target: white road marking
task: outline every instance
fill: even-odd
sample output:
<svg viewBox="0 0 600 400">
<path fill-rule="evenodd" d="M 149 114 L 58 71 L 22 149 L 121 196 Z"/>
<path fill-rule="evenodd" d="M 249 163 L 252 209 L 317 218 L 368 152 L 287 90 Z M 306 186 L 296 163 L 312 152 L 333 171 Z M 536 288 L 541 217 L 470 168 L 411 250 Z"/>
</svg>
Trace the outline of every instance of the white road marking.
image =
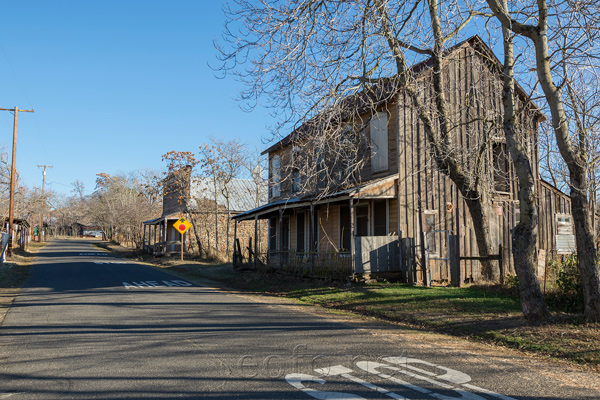
<svg viewBox="0 0 600 400">
<path fill-rule="evenodd" d="M 357 363 L 357 367 L 367 372 L 378 376 L 382 378 L 387 379 L 399 385 L 404 386 L 415 391 L 425 394 L 431 393 L 431 391 L 427 389 L 421 387 L 387 374 L 381 372 L 376 369 L 381 368 L 387 368 L 393 370 L 397 370 L 397 368 L 376 362 L 361 361 Z"/>
<path fill-rule="evenodd" d="M 302 391 L 311 397 L 322 400 L 353 400 L 360 399 L 367 400 L 360 396 L 352 394 L 340 392 L 331 392 L 321 391 L 304 386 L 302 382 L 314 382 L 325 385 L 326 381 L 320 378 L 311 375 L 294 373 L 295 374 L 288 374 L 285 378 L 288 383 L 294 387 Z"/>
<path fill-rule="evenodd" d="M 514 398 L 507 396 L 502 395 L 483 388 L 479 387 L 469 384 L 463 384 L 463 386 L 470 389 L 478 392 L 487 394 L 491 396 L 499 398 L 503 400 L 515 400 Z"/>
<path fill-rule="evenodd" d="M 386 357 L 384 361 L 393 363 L 423 374 L 431 376 L 456 384 L 463 384 L 471 381 L 471 376 L 456 370 L 441 366 L 419 359 L 403 357 Z M 409 364 L 419 364 L 434 368 L 440 369 L 447 372 L 445 374 L 441 375 L 436 374 L 411 365 Z"/>
<path fill-rule="evenodd" d="M 404 397 L 395 393 L 389 391 L 381 387 L 368 382 L 360 378 L 354 376 L 349 374 L 354 371 L 341 365 L 331 367 L 318 369 L 314 371 L 322 375 L 331 376 L 339 375 L 345 378 L 361 385 L 385 395 L 394 399 L 403 400 L 409 400 Z"/>
<path fill-rule="evenodd" d="M 163 280 L 161 284 L 157 281 L 145 281 L 133 282 L 135 281 L 129 282 L 122 282 L 123 286 L 127 289 L 132 289 L 130 288 L 137 289 L 143 288 L 168 287 L 185 287 L 192 286 L 192 283 L 186 281 L 180 280 Z"/>
<path fill-rule="evenodd" d="M 514 398 L 496 393 L 492 391 L 470 384 L 471 377 L 465 373 L 419 359 L 403 357 L 387 357 L 382 360 L 398 366 L 385 364 L 380 362 L 362 361 L 356 363 L 357 367 L 368 373 L 390 381 L 396 384 L 440 400 L 487 400 L 473 391 L 503 400 L 515 400 Z M 384 395 L 395 399 L 410 400 L 407 398 L 353 375 L 353 370 L 342 365 L 336 365 L 329 367 L 313 370 L 322 377 L 317 377 L 312 375 L 295 373 L 285 376 L 286 381 L 296 388 L 317 399 L 335 400 L 354 399 L 363 399 L 361 397 L 352 393 L 320 391 L 306 386 L 301 382 L 315 382 L 324 385 L 327 381 L 321 378 L 331 376 L 339 376 Z M 426 382 L 445 390 L 451 391 L 451 396 L 413 384 L 386 373 L 381 370 L 388 370 L 396 374 L 400 373 L 411 378 Z M 439 381 L 440 380 L 454 384 L 450 385 Z M 435 374 L 436 369 L 441 371 Z M 428 369 L 420 368 L 422 365 Z"/>
<path fill-rule="evenodd" d="M 128 262 L 120 261 L 110 261 L 98 262 L 98 261 L 93 263 L 98 264 L 129 264 Z"/>
</svg>

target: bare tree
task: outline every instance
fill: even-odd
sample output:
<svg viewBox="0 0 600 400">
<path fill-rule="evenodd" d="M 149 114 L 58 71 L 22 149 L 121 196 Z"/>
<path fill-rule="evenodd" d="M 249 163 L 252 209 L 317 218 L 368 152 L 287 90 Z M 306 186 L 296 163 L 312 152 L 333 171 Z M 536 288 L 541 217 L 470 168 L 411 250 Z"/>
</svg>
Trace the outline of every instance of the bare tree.
<svg viewBox="0 0 600 400">
<path fill-rule="evenodd" d="M 516 169 L 519 185 L 518 193 L 520 212 L 520 221 L 512 232 L 512 247 L 515 268 L 519 281 L 521 304 L 524 316 L 530 321 L 542 322 L 552 318 L 545 303 L 536 274 L 538 254 L 537 250 L 539 215 L 537 204 L 536 180 L 529 155 L 526 150 L 527 137 L 521 125 L 517 121 L 523 110 L 519 110 L 516 99 L 516 85 L 514 75 L 514 56 L 513 33 L 505 27 L 502 30 L 504 46 L 503 121 L 503 128 L 508 147 Z"/>
<path fill-rule="evenodd" d="M 227 217 L 226 226 L 226 254 L 228 258 L 231 252 L 230 247 L 230 241 L 231 213 L 232 209 L 231 204 L 233 196 L 239 196 L 244 194 L 236 191 L 232 184 L 235 179 L 240 177 L 247 157 L 247 151 L 246 144 L 241 142 L 239 139 L 226 140 L 213 138 L 212 141 L 215 146 L 219 161 L 219 179 L 220 193 L 224 196 Z"/>
<path fill-rule="evenodd" d="M 600 321 L 600 270 L 595 242 L 594 221 L 595 192 L 590 191 L 595 188 L 589 173 L 595 174 L 594 163 L 590 164 L 590 135 L 596 132 L 589 130 L 591 119 L 584 123 L 583 110 L 584 97 L 576 91 L 573 82 L 588 75 L 586 69 L 597 69 L 598 52 L 600 48 L 600 6 L 596 1 L 588 0 L 575 2 L 569 1 L 538 0 L 535 5 L 516 3 L 513 13 L 498 0 L 487 0 L 496 17 L 504 27 L 530 40 L 534 47 L 535 66 L 540 85 L 552 117 L 552 124 L 559 151 L 568 168 L 571 203 L 576 237 L 579 266 L 582 277 L 585 305 L 585 317 L 587 321 Z M 597 92 L 598 86 L 590 89 Z M 586 107 L 585 111 L 594 110 Z"/>
<path fill-rule="evenodd" d="M 72 183 L 71 186 L 73 187 L 72 192 L 75 195 L 80 199 L 83 199 L 85 196 L 85 187 L 84 183 L 77 179 L 77 180 Z"/>
<path fill-rule="evenodd" d="M 156 204 L 152 204 L 144 194 L 142 185 L 135 173 L 112 176 L 108 174 L 102 173 L 97 175 L 96 189 L 89 201 L 89 209 L 91 221 L 101 227 L 107 238 L 128 245 L 132 244 L 137 248 L 141 248 L 143 239 L 142 222 L 154 216 L 158 209 Z"/>
<path fill-rule="evenodd" d="M 213 255 L 217 258 L 219 251 L 219 241 L 220 237 L 219 232 L 219 185 L 222 173 L 220 156 L 215 145 L 213 144 L 204 144 L 200 146 L 199 153 L 200 158 L 199 160 L 200 176 L 208 179 L 212 188 L 212 201 L 208 202 L 204 201 L 204 207 L 208 206 L 213 211 L 214 225 L 213 237 L 214 243 L 214 251 Z"/>
<path fill-rule="evenodd" d="M 220 46 L 223 72 L 236 74 L 246 87 L 240 98 L 251 106 L 260 99 L 266 99 L 267 105 L 281 111 L 281 124 L 276 127 L 276 132 L 291 127 L 291 121 L 299 121 L 303 125 L 293 130 L 291 145 L 303 149 L 290 160 L 274 160 L 278 165 L 291 166 L 270 176 L 271 186 L 276 188 L 283 183 L 306 182 L 306 189 L 318 187 L 329 191 L 358 184 L 365 160 L 365 155 L 376 151 L 364 133 L 383 103 L 398 101 L 415 109 L 426 134 L 432 163 L 455 183 L 462 195 L 472 216 L 480 256 L 485 257 L 492 253 L 486 208 L 489 200 L 489 180 L 483 172 L 492 131 L 485 115 L 469 115 L 469 110 L 453 110 L 449 102 L 446 51 L 460 40 L 462 29 L 475 17 L 482 14 L 475 2 L 452 2 L 441 4 L 434 0 L 393 2 L 384 0 L 342 1 L 299 1 L 291 4 L 269 1 L 250 2 L 239 0 L 227 12 L 231 26 L 242 26 L 242 30 L 235 30 L 228 26 L 225 36 L 226 46 Z M 457 133 L 466 124 L 477 139 L 469 149 L 458 146 L 455 140 Z M 431 68 L 425 80 L 418 69 L 408 67 L 426 59 L 431 59 Z M 484 262 L 484 275 L 496 281 L 499 274 L 496 264 Z M 302 172 L 296 165 L 303 163 L 311 166 Z"/>
<path fill-rule="evenodd" d="M 264 200 L 264 195 L 268 186 L 267 178 L 264 173 L 268 170 L 267 162 L 258 149 L 252 149 L 244 159 L 244 167 L 246 170 L 246 174 L 250 176 L 254 184 L 254 190 L 250 194 L 254 201 L 254 207 L 259 207 Z"/>
</svg>

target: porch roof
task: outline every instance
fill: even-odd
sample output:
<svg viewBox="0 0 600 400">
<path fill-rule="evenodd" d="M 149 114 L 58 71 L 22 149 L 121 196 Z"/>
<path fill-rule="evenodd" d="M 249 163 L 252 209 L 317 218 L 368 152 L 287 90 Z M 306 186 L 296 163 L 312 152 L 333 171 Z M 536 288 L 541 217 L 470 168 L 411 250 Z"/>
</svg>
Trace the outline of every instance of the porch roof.
<svg viewBox="0 0 600 400">
<path fill-rule="evenodd" d="M 340 191 L 328 194 L 322 197 L 308 196 L 285 199 L 269 203 L 264 205 L 233 216 L 232 219 L 240 221 L 251 219 L 256 217 L 260 219 L 266 218 L 266 215 L 280 209 L 291 209 L 305 207 L 312 205 L 324 204 L 346 200 L 353 198 L 362 199 L 376 199 L 395 198 L 395 181 L 398 175 L 393 175 L 376 179 L 354 187 Z"/>
<path fill-rule="evenodd" d="M 185 215 L 182 213 L 176 213 L 164 216 L 163 216 L 153 219 L 141 222 L 145 225 L 156 225 L 160 224 L 166 220 L 174 219 L 178 219 Z"/>
<path fill-rule="evenodd" d="M 26 219 L 18 218 L 13 218 L 13 224 L 22 226 L 25 228 L 30 228 L 30 224 L 29 223 Z M 9 222 L 9 218 L 7 217 L 4 218 L 4 223 L 8 223 Z"/>
</svg>

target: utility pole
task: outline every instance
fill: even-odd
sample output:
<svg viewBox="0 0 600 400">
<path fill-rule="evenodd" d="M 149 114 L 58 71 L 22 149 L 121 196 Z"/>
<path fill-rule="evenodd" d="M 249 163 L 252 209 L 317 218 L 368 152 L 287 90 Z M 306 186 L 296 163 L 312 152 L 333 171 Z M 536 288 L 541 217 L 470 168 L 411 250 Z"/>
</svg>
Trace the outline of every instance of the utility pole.
<svg viewBox="0 0 600 400">
<path fill-rule="evenodd" d="M 14 205 L 15 179 L 16 153 L 17 131 L 18 111 L 27 112 L 34 112 L 34 110 L 19 110 L 17 106 L 13 109 L 0 108 L 0 111 L 10 111 L 14 112 L 13 142 L 12 151 L 11 177 L 10 184 L 10 191 L 9 214 L 9 235 L 8 255 L 12 254 L 12 237 L 13 233 L 14 211 Z"/>
<path fill-rule="evenodd" d="M 40 212 L 40 224 L 38 232 L 38 242 L 42 242 L 43 220 L 43 214 L 45 207 L 45 203 L 44 190 L 45 186 L 46 168 L 53 168 L 53 166 L 43 165 L 37 165 L 39 169 L 43 167 L 43 182 L 42 187 L 41 198 L 42 204 Z"/>
</svg>

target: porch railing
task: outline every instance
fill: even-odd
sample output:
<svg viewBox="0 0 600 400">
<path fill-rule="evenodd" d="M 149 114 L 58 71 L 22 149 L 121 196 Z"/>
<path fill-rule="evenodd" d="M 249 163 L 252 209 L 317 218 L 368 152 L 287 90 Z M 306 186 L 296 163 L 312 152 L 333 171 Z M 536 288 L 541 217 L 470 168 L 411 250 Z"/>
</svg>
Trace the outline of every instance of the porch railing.
<svg viewBox="0 0 600 400">
<path fill-rule="evenodd" d="M 257 254 L 257 262 L 256 264 L 258 268 L 269 268 L 290 275 L 329 279 L 343 279 L 352 275 L 352 261 L 349 252 L 299 252 L 292 250 L 287 251 L 276 251 Z M 247 264 L 251 267 L 255 264 L 251 261 Z"/>
</svg>

